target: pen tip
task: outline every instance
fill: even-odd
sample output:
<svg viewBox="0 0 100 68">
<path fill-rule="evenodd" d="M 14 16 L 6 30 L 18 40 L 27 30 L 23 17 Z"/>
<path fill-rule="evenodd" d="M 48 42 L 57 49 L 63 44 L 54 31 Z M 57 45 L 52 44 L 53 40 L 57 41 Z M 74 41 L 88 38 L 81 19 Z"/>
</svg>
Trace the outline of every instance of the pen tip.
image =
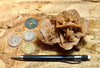
<svg viewBox="0 0 100 68">
<path fill-rule="evenodd" d="M 92 57 L 88 55 L 88 59 L 90 60 L 91 58 Z"/>
<path fill-rule="evenodd" d="M 20 59 L 24 57 L 22 56 L 15 56 L 11 57 L 11 59 Z"/>
</svg>

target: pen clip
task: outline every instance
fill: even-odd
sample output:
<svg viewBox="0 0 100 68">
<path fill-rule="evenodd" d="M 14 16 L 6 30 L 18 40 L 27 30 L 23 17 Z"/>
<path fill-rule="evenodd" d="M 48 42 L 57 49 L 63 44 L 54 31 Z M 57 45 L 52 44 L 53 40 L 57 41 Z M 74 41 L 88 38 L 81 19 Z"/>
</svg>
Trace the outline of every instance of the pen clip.
<svg viewBox="0 0 100 68">
<path fill-rule="evenodd" d="M 72 64 L 77 64 L 81 63 L 81 60 L 77 61 L 63 61 L 61 62 Z"/>
</svg>

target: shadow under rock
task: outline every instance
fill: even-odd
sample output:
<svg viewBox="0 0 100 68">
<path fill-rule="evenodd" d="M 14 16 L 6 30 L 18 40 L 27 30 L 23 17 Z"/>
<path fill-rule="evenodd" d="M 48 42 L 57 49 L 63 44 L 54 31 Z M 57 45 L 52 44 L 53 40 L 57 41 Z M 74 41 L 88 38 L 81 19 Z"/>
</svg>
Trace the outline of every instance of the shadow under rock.
<svg viewBox="0 0 100 68">
<path fill-rule="evenodd" d="M 85 38 L 81 38 L 78 44 L 78 45 L 73 47 L 74 50 L 78 51 L 88 43 L 83 39 Z"/>
<path fill-rule="evenodd" d="M 55 51 L 56 51 L 58 55 L 71 55 L 74 51 L 78 51 L 87 44 L 85 40 L 84 39 L 80 39 L 80 41 L 77 46 L 75 46 L 70 50 L 65 50 L 62 48 L 57 44 L 54 45 L 44 44 L 41 40 L 37 39 L 36 43 L 38 48 L 42 49 L 42 50 Z"/>
<path fill-rule="evenodd" d="M 53 47 L 51 45 L 45 44 L 40 40 L 37 38 L 36 43 L 37 47 L 40 49 L 44 50 L 53 51 Z"/>
</svg>

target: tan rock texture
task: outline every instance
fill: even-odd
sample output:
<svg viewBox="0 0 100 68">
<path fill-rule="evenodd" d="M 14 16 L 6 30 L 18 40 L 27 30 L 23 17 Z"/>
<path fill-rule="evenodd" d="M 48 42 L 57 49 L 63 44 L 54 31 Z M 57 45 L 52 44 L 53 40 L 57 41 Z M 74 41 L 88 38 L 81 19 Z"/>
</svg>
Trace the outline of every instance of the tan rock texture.
<svg viewBox="0 0 100 68">
<path fill-rule="evenodd" d="M 0 0 L 0 68 L 2 67 L 3 68 L 100 68 L 100 25 L 100 1 L 98 0 Z M 80 15 L 80 16 L 85 18 L 89 20 L 90 22 L 90 28 L 89 26 L 90 35 L 87 36 L 83 39 L 85 40 L 81 47 L 83 47 L 78 51 L 73 50 L 71 51 L 63 51 L 65 52 L 54 50 L 55 48 L 51 46 L 44 44 L 38 40 L 38 35 L 39 25 L 40 27 L 39 22 L 37 27 L 33 29 L 30 29 L 26 28 L 25 24 L 25 20 L 28 18 L 32 17 L 40 21 L 41 18 L 51 15 L 55 15 L 64 10 L 68 10 L 71 9 L 76 9 Z M 22 46 L 26 41 L 23 40 L 22 35 L 25 30 L 30 30 L 34 31 L 35 35 L 35 39 L 31 41 L 30 42 L 34 43 L 36 47 L 36 50 L 32 55 L 68 55 L 89 55 L 92 57 L 90 61 L 79 63 L 81 64 L 71 64 L 59 62 L 26 62 L 18 61 L 10 59 L 11 56 L 24 55 L 24 54 L 21 49 L 22 49 Z M 22 40 L 22 42 L 20 46 L 16 47 L 10 47 L 7 42 L 9 37 L 10 36 L 14 34 L 17 34 L 21 36 Z"/>
</svg>

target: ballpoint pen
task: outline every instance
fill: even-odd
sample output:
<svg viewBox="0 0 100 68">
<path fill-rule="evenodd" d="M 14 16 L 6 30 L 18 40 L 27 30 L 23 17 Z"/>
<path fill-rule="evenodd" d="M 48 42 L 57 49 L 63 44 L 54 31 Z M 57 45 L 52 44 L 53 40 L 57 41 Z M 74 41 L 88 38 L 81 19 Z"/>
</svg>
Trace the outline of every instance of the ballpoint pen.
<svg viewBox="0 0 100 68">
<path fill-rule="evenodd" d="M 19 56 L 14 56 L 10 58 L 17 60 L 30 61 L 77 61 L 75 60 L 82 61 L 87 61 L 91 59 L 92 58 L 88 55 L 23 55 Z"/>
</svg>

